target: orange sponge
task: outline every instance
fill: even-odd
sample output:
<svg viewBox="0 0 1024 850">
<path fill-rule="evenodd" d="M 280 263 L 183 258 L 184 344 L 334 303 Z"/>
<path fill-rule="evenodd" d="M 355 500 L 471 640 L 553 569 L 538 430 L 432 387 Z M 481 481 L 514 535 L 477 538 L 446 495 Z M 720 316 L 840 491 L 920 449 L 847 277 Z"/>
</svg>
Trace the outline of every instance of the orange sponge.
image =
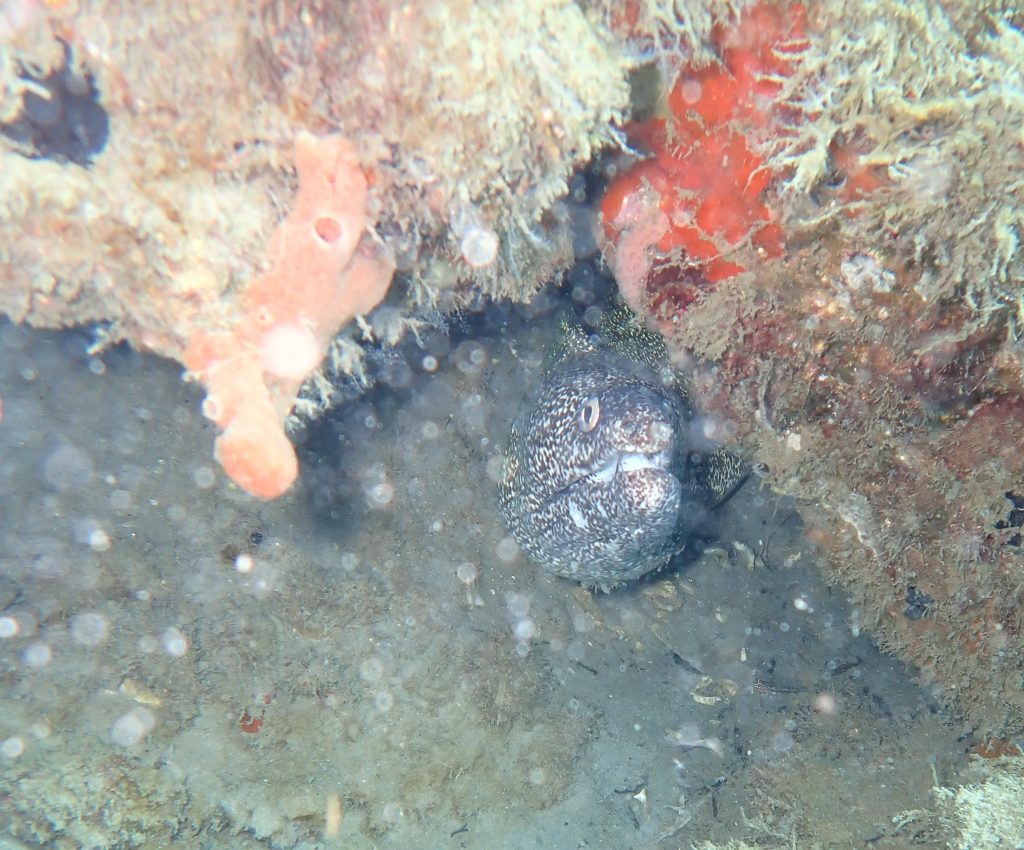
<svg viewBox="0 0 1024 850">
<path fill-rule="evenodd" d="M 215 444 L 215 456 L 231 479 L 254 496 L 270 500 L 284 493 L 296 479 L 299 464 L 283 427 L 303 380 L 318 366 L 332 337 L 355 316 L 372 310 L 386 294 L 394 268 L 390 259 L 362 244 L 367 186 L 354 144 L 337 135 L 319 137 L 304 133 L 296 139 L 296 161 L 300 186 L 292 212 L 271 236 L 268 251 L 271 268 L 242 289 L 230 327 L 198 331 L 190 338 L 185 355 L 185 366 L 208 390 L 203 412 L 223 429 Z"/>
<path fill-rule="evenodd" d="M 666 98 L 670 117 L 638 125 L 630 136 L 653 154 L 611 182 L 601 205 L 607 252 L 626 300 L 641 313 L 664 299 L 657 289 L 675 285 L 680 291 L 671 299 L 680 310 L 698 298 L 700 290 L 744 271 L 744 266 L 722 255 L 747 240 L 771 257 L 782 254 L 782 232 L 762 197 L 773 177 L 746 134 L 772 126 L 774 99 L 781 89 L 779 79 L 790 72 L 805 46 L 805 9 L 799 4 L 758 3 L 747 9 L 738 24 L 716 26 L 712 36 L 721 61 L 704 67 L 684 66 Z M 624 249 L 626 258 L 616 257 Z"/>
</svg>

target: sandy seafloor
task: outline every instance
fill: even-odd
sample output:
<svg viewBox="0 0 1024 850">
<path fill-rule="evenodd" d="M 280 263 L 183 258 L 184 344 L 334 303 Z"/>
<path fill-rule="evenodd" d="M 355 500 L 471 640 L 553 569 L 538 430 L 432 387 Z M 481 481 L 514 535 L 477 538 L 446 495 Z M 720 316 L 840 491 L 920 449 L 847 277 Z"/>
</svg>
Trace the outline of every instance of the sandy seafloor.
<svg viewBox="0 0 1024 850">
<path fill-rule="evenodd" d="M 960 728 L 902 664 L 880 653 L 859 629 L 860 614 L 820 579 L 792 503 L 751 480 L 716 516 L 717 545 L 662 575 L 597 596 L 538 570 L 521 557 L 498 518 L 495 480 L 509 423 L 527 386 L 537 379 L 556 321 L 552 299 L 535 308 L 504 309 L 507 319 L 424 340 L 437 371 L 424 371 L 422 351 L 392 373 L 392 384 L 349 404 L 307 435 L 301 486 L 278 503 L 260 504 L 230 485 L 211 458 L 215 429 L 200 416 L 201 391 L 181 381 L 179 366 L 121 348 L 90 357 L 86 332 L 44 333 L 0 325 L 0 523 L 0 847 L 475 848 L 679 848 L 737 837 L 765 847 L 903 847 L 917 840 L 900 813 L 929 806 L 932 785 L 952 783 L 965 760 Z"/>
</svg>

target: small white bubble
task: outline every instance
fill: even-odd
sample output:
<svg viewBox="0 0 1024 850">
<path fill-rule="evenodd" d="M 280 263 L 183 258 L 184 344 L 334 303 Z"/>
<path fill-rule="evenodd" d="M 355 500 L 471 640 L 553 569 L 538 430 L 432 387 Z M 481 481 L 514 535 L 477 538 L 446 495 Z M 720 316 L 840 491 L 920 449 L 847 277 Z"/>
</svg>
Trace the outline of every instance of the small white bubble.
<svg viewBox="0 0 1024 850">
<path fill-rule="evenodd" d="M 88 367 L 91 373 L 98 376 L 106 373 L 106 366 L 104 362 L 98 358 L 92 358 L 89 362 Z"/>
<path fill-rule="evenodd" d="M 516 560 L 520 553 L 520 549 L 512 537 L 506 536 L 499 541 L 496 547 L 496 553 L 499 559 L 506 563 L 510 563 Z"/>
<path fill-rule="evenodd" d="M 526 617 L 533 601 L 529 595 L 521 593 L 510 592 L 506 596 L 506 604 L 510 617 L 514 619 L 520 619 Z"/>
<path fill-rule="evenodd" d="M 109 550 L 111 546 L 111 540 L 107 532 L 101 528 L 95 528 L 89 532 L 88 539 L 89 546 L 96 552 L 104 552 Z"/>
<path fill-rule="evenodd" d="M 50 487 L 61 492 L 84 488 L 93 480 L 95 474 L 92 458 L 86 451 L 74 445 L 64 444 L 55 449 L 46 459 L 43 466 L 43 478 Z"/>
<path fill-rule="evenodd" d="M 177 627 L 170 627 L 164 631 L 161 640 L 164 651 L 173 657 L 182 657 L 188 652 L 188 639 Z"/>
<path fill-rule="evenodd" d="M 85 612 L 74 616 L 71 621 L 71 634 L 75 641 L 84 646 L 95 647 L 102 645 L 107 639 L 109 631 L 109 625 L 105 617 L 100 614 L 92 612 Z"/>
<path fill-rule="evenodd" d="M 39 668 L 47 665 L 52 659 L 52 650 L 48 645 L 41 643 L 34 643 L 26 647 L 22 655 L 22 659 L 26 666 L 34 668 Z"/>
<path fill-rule="evenodd" d="M 488 458 L 486 465 L 486 473 L 489 480 L 494 483 L 498 483 L 502 481 L 503 477 L 504 461 L 504 456 L 500 454 L 495 454 Z"/>
<path fill-rule="evenodd" d="M 389 691 L 383 690 L 376 693 L 374 700 L 376 708 L 383 713 L 387 713 L 393 708 L 394 702 L 394 697 Z"/>
<path fill-rule="evenodd" d="M 594 296 L 593 292 L 589 289 L 583 286 L 577 285 L 572 288 L 571 295 L 572 299 L 578 303 L 586 305 L 592 303 Z"/>
<path fill-rule="evenodd" d="M 784 632 L 788 632 L 790 629 L 790 624 L 787 622 L 780 622 L 779 627 L 780 631 Z"/>
<path fill-rule="evenodd" d="M 383 677 L 384 667 L 383 660 L 378 656 L 372 655 L 361 662 L 359 670 L 360 676 L 364 681 L 371 682 L 379 681 Z"/>
<path fill-rule="evenodd" d="M 475 565 L 470 562 L 464 562 L 459 564 L 456 570 L 456 574 L 461 582 L 467 585 L 471 585 L 476 579 L 478 575 L 478 571 Z"/>
<path fill-rule="evenodd" d="M 537 629 L 535 622 L 529 618 L 525 618 L 515 623 L 514 634 L 517 640 L 525 642 L 535 638 Z"/>
<path fill-rule="evenodd" d="M 789 751 L 794 746 L 795 742 L 793 736 L 787 732 L 780 732 L 772 737 L 772 749 L 781 754 Z"/>
<path fill-rule="evenodd" d="M 700 81 L 692 78 L 687 78 L 680 81 L 679 90 L 682 99 L 687 105 L 692 106 L 701 100 L 703 88 Z"/>
<path fill-rule="evenodd" d="M 249 555 L 244 553 L 237 556 L 234 562 L 235 569 L 242 574 L 246 574 L 251 573 L 254 567 L 254 559 Z"/>
<path fill-rule="evenodd" d="M 201 490 L 207 490 L 212 488 L 216 482 L 216 476 L 214 471 L 209 467 L 203 466 L 196 468 L 193 472 L 193 480 L 196 487 Z"/>
<path fill-rule="evenodd" d="M 0 754 L 7 759 L 15 759 L 19 757 L 24 753 L 25 747 L 24 741 L 19 736 L 13 736 L 4 740 L 0 745 Z"/>
<path fill-rule="evenodd" d="M 836 710 L 836 701 L 833 695 L 826 692 L 816 694 L 812 701 L 812 707 L 816 714 L 829 715 L 834 714 Z"/>
<path fill-rule="evenodd" d="M 401 805 L 395 802 L 384 804 L 381 815 L 383 820 L 387 822 L 396 823 L 402 819 L 405 813 Z"/>
<path fill-rule="evenodd" d="M 798 597 L 793 600 L 793 606 L 796 610 L 804 612 L 813 611 L 805 597 Z"/>
<path fill-rule="evenodd" d="M 459 345 L 454 353 L 456 366 L 462 374 L 473 375 L 478 374 L 488 362 L 488 354 L 486 348 L 476 341 L 468 341 Z"/>
<path fill-rule="evenodd" d="M 156 719 L 152 712 L 142 707 L 137 707 L 118 718 L 114 723 L 111 729 L 111 737 L 115 744 L 126 747 L 132 746 L 141 742 L 155 726 Z"/>
<path fill-rule="evenodd" d="M 9 638 L 17 636 L 20 632 L 20 625 L 17 619 L 11 616 L 0 617 L 0 638 Z"/>
<path fill-rule="evenodd" d="M 428 354 L 421 359 L 421 368 L 428 373 L 433 373 L 438 369 L 439 365 L 437 358 Z"/>
<path fill-rule="evenodd" d="M 440 428 L 436 422 L 430 421 L 428 420 L 421 425 L 421 433 L 424 439 L 433 440 L 437 438 L 440 434 Z"/>
<path fill-rule="evenodd" d="M 467 229 L 462 238 L 460 247 L 463 258 L 467 264 L 475 268 L 482 268 L 491 265 L 496 258 L 499 246 L 498 236 L 491 230 L 483 227 L 473 226 Z"/>
<path fill-rule="evenodd" d="M 369 488 L 366 494 L 368 503 L 371 508 L 383 508 L 388 506 L 392 501 L 394 497 L 394 487 L 390 482 L 384 481 L 376 484 Z"/>
</svg>

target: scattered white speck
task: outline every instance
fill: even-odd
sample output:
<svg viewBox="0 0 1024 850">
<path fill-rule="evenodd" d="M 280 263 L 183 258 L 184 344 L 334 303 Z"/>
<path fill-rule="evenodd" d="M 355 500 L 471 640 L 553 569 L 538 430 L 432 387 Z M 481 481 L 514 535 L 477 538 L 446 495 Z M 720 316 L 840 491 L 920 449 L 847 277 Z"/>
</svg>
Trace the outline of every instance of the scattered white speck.
<svg viewBox="0 0 1024 850">
<path fill-rule="evenodd" d="M 13 736 L 4 740 L 0 745 L 0 754 L 7 759 L 15 759 L 22 755 L 25 749 L 24 741 L 19 736 Z"/>
<path fill-rule="evenodd" d="M 193 472 L 193 480 L 196 487 L 201 490 L 207 490 L 212 488 L 216 482 L 216 477 L 215 472 L 209 467 L 203 466 L 196 468 Z"/>
<path fill-rule="evenodd" d="M 487 349 L 477 341 L 466 341 L 459 345 L 454 353 L 454 357 L 457 369 L 464 374 L 471 375 L 478 374 L 487 364 L 489 357 Z"/>
<path fill-rule="evenodd" d="M 778 753 L 786 753 L 793 747 L 795 742 L 792 735 L 788 732 L 780 732 L 772 737 L 772 748 Z"/>
<path fill-rule="evenodd" d="M 111 729 L 111 737 L 115 744 L 126 747 L 140 743 L 155 727 L 156 719 L 152 712 L 143 707 L 137 707 L 118 718 L 114 723 Z"/>
<path fill-rule="evenodd" d="M 836 710 L 836 700 L 831 694 L 824 692 L 816 695 L 812 701 L 812 707 L 816 714 L 829 715 L 834 714 Z"/>
<path fill-rule="evenodd" d="M 382 508 L 386 507 L 392 502 L 394 495 L 394 487 L 389 481 L 382 481 L 370 487 L 366 494 L 368 503 L 371 508 Z"/>
<path fill-rule="evenodd" d="M 489 480 L 495 483 L 499 483 L 502 479 L 503 475 L 504 456 L 500 454 L 495 454 L 488 458 L 486 465 L 486 473 Z"/>
<path fill-rule="evenodd" d="M 686 104 L 691 106 L 699 102 L 702 96 L 703 88 L 699 80 L 688 78 L 680 82 L 679 91 L 682 99 Z"/>
<path fill-rule="evenodd" d="M 499 541 L 496 547 L 496 553 L 499 559 L 506 563 L 510 563 L 516 559 L 520 552 L 519 548 L 514 539 L 510 536 L 506 536 Z"/>
<path fill-rule="evenodd" d="M 182 657 L 188 652 L 188 639 L 178 628 L 174 627 L 167 628 L 162 636 L 162 644 L 165 651 L 173 657 Z"/>
<path fill-rule="evenodd" d="M 71 621 L 70 631 L 75 641 L 84 646 L 95 647 L 102 645 L 107 639 L 109 632 L 109 625 L 105 617 L 100 614 L 92 612 L 85 612 L 74 616 Z"/>
<path fill-rule="evenodd" d="M 43 466 L 43 478 L 51 488 L 62 492 L 86 487 L 94 479 L 94 468 L 91 456 L 81 448 L 68 444 L 64 444 L 55 449 L 46 459 Z"/>
<path fill-rule="evenodd" d="M 383 660 L 378 656 L 372 655 L 361 662 L 359 670 L 360 677 L 365 681 L 370 682 L 377 682 L 382 678 L 384 670 L 384 665 Z"/>
<path fill-rule="evenodd" d="M 88 539 L 89 546 L 96 552 L 104 552 L 109 550 L 111 546 L 111 540 L 107 532 L 101 528 L 96 528 L 89 532 Z"/>
<path fill-rule="evenodd" d="M 536 624 L 531 618 L 525 618 L 515 622 L 514 635 L 518 641 L 527 641 L 533 639 L 536 635 Z"/>
<path fill-rule="evenodd" d="M 260 347 L 264 369 L 271 374 L 284 378 L 300 381 L 316 367 L 320 360 L 322 352 L 316 338 L 310 329 L 301 325 L 292 323 L 281 323 L 272 327 L 263 335 Z"/>
<path fill-rule="evenodd" d="M 475 268 L 483 268 L 491 265 L 496 259 L 499 246 L 498 236 L 491 230 L 485 227 L 473 226 L 467 229 L 462 237 L 460 247 L 463 258 L 467 264 Z"/>
<path fill-rule="evenodd" d="M 41 643 L 33 643 L 24 650 L 22 657 L 23 662 L 29 667 L 38 668 L 45 666 L 52 660 L 52 650 L 48 645 Z"/>
<path fill-rule="evenodd" d="M 376 708 L 383 713 L 389 712 L 394 707 L 394 698 L 390 691 L 382 690 L 376 693 L 374 700 Z"/>
</svg>

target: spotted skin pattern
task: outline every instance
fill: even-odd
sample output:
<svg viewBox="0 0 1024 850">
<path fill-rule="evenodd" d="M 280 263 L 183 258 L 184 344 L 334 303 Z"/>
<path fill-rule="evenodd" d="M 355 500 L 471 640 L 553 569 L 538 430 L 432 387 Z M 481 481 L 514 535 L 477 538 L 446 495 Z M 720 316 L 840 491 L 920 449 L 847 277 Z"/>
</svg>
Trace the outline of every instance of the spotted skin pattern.
<svg viewBox="0 0 1024 850">
<path fill-rule="evenodd" d="M 731 495 L 746 474 L 745 465 L 725 449 L 698 450 L 692 438 L 694 411 L 680 376 L 670 365 L 662 340 L 637 324 L 626 307 L 616 306 L 607 310 L 598 333 L 590 336 L 569 319 L 563 319 L 560 343 L 552 353 L 539 386 L 529 396 L 512 426 L 500 487 L 500 511 L 515 540 L 531 561 L 559 576 L 607 589 L 665 566 L 684 546 L 694 527 L 707 511 Z"/>
</svg>

